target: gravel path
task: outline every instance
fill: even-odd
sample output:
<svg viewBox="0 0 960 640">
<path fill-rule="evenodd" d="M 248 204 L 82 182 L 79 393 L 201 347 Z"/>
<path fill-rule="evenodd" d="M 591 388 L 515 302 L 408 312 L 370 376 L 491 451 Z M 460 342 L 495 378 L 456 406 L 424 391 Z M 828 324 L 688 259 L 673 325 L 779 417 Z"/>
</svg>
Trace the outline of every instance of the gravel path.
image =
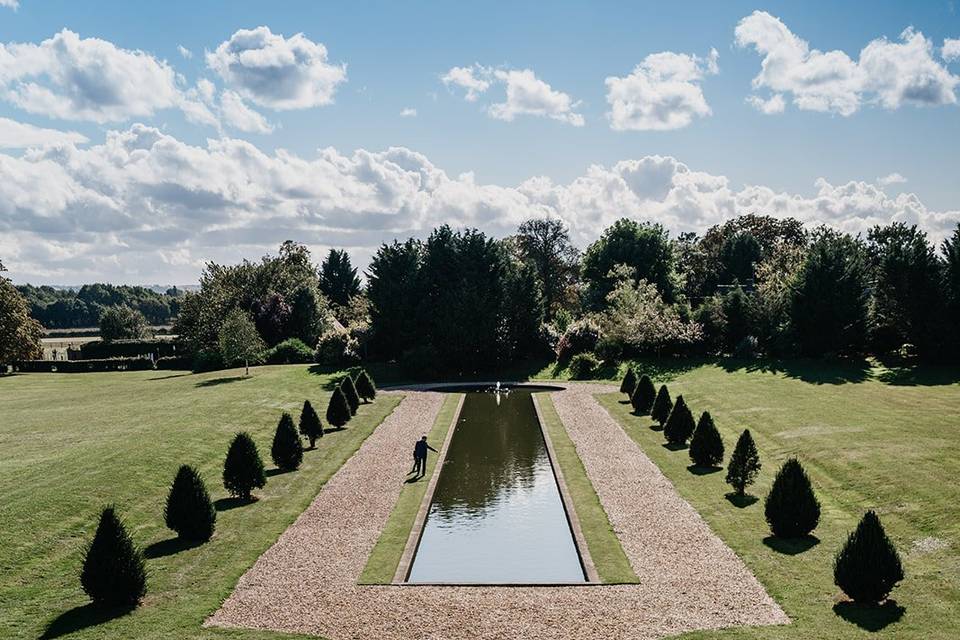
<svg viewBox="0 0 960 640">
<path fill-rule="evenodd" d="M 641 583 L 637 585 L 566 587 L 473 587 L 357 586 L 357 580 L 399 494 L 409 462 L 409 444 L 432 424 L 443 400 L 439 393 L 407 391 L 405 399 L 329 482 L 306 510 L 242 578 L 231 596 L 208 621 L 209 625 L 310 633 L 336 640 L 351 638 L 405 639 L 409 638 L 562 639 L 658 638 L 696 629 L 790 622 L 732 551 L 722 543 L 634 443 L 590 395 L 609 388 L 595 385 L 574 385 L 552 397 Z"/>
</svg>

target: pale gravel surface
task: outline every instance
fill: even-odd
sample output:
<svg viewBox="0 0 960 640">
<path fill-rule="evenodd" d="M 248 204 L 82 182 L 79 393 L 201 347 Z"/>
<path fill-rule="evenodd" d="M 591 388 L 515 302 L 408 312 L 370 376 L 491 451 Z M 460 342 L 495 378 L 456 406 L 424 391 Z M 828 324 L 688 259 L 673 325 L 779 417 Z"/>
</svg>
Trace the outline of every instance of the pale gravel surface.
<svg viewBox="0 0 960 640">
<path fill-rule="evenodd" d="M 733 552 L 722 543 L 612 418 L 590 396 L 609 387 L 572 384 L 567 391 L 553 393 L 554 402 L 641 583 L 637 585 L 566 587 L 483 587 L 357 586 L 357 580 L 399 494 L 414 439 L 430 428 L 443 400 L 439 393 L 408 391 L 405 399 L 329 482 L 300 517 L 239 581 L 237 588 L 207 624 L 316 634 L 335 640 L 350 638 L 403 639 L 414 638 L 569 639 L 658 638 L 696 629 L 785 623 L 789 621 Z"/>
</svg>

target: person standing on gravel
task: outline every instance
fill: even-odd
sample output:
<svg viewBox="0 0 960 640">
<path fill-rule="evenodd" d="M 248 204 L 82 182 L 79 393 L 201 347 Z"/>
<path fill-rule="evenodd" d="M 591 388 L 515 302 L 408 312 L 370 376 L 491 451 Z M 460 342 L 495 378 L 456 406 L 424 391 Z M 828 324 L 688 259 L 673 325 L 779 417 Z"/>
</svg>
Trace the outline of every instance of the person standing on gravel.
<svg viewBox="0 0 960 640">
<path fill-rule="evenodd" d="M 438 452 L 427 443 L 427 436 L 423 435 L 420 440 L 416 442 L 414 450 L 414 468 L 410 473 L 417 474 L 414 479 L 424 476 L 426 471 L 427 450 Z"/>
</svg>

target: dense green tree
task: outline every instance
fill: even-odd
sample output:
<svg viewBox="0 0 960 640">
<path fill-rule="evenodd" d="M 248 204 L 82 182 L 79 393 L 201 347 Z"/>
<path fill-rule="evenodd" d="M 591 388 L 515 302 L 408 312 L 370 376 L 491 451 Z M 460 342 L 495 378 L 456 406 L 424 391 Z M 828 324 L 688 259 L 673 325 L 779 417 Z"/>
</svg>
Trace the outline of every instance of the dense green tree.
<svg viewBox="0 0 960 640">
<path fill-rule="evenodd" d="M 559 310 L 567 305 L 570 291 L 577 282 L 579 267 L 579 251 L 572 245 L 566 225 L 560 219 L 540 218 L 526 221 L 520 225 L 516 236 L 519 249 L 523 260 L 533 268 L 539 288 L 542 293 L 546 319 L 551 320 Z"/>
<path fill-rule="evenodd" d="M 197 470 L 188 465 L 182 465 L 179 469 L 169 491 L 164 510 L 164 517 L 166 526 L 177 533 L 182 540 L 203 541 L 209 540 L 215 531 L 216 511 L 202 478 Z"/>
<path fill-rule="evenodd" d="M 174 287 L 162 292 L 148 287 L 97 283 L 82 286 L 78 289 L 69 289 L 46 286 L 18 285 L 18 289 L 30 304 L 30 314 L 45 327 L 53 329 L 86 328 L 99 326 L 101 314 L 108 308 L 116 306 L 127 306 L 143 314 L 150 325 L 166 325 L 172 322 L 179 310 L 180 300 L 184 292 Z"/>
<path fill-rule="evenodd" d="M 859 353 L 866 342 L 868 286 L 865 253 L 861 242 L 847 235 L 825 228 L 819 228 L 815 234 L 806 256 L 791 285 L 791 318 L 803 355 L 819 356 L 829 353 Z"/>
<path fill-rule="evenodd" d="M 352 266 L 349 255 L 346 251 L 331 249 L 326 258 L 321 262 L 319 281 L 320 289 L 331 302 L 337 305 L 346 306 L 352 297 L 360 293 L 360 280 L 357 274 L 357 269 Z"/>
<path fill-rule="evenodd" d="M 315 286 L 304 285 L 295 290 L 290 300 L 290 310 L 286 325 L 288 335 L 301 340 L 308 345 L 315 346 L 325 327 L 325 317 L 327 310 L 327 301 Z"/>
<path fill-rule="evenodd" d="M 763 256 L 763 248 L 751 231 L 737 231 L 724 239 L 720 249 L 721 279 L 721 284 L 731 284 L 735 283 L 746 284 L 753 282 L 755 272 L 755 268 Z"/>
<path fill-rule="evenodd" d="M 675 445 L 684 445 L 691 436 L 695 428 L 695 421 L 691 412 L 687 406 L 682 395 L 678 395 L 668 418 L 664 426 L 664 435 L 668 443 Z"/>
<path fill-rule="evenodd" d="M 27 302 L 9 280 L 0 275 L 0 373 L 4 373 L 5 366 L 16 361 L 38 359 L 42 356 L 42 342 L 43 330 L 39 323 L 30 317 Z"/>
<path fill-rule="evenodd" d="M 348 405 L 351 415 L 355 415 L 360 405 L 360 398 L 353 381 L 350 375 L 346 375 L 340 382 L 340 386 Z"/>
<path fill-rule="evenodd" d="M 634 391 L 635 391 L 638 381 L 634 368 L 629 365 L 620 386 L 620 392 L 627 395 L 628 399 L 632 399 Z"/>
<path fill-rule="evenodd" d="M 690 443 L 689 454 L 694 464 L 701 467 L 715 467 L 720 465 L 724 458 L 724 447 L 721 435 L 717 429 L 709 412 L 704 411 L 700 417 Z"/>
<path fill-rule="evenodd" d="M 361 370 L 358 374 L 355 382 L 355 386 L 358 394 L 364 401 L 368 403 L 372 401 L 376 398 L 377 390 L 374 382 L 366 370 Z"/>
<path fill-rule="evenodd" d="M 667 303 L 674 302 L 676 295 L 676 278 L 672 245 L 665 229 L 660 224 L 640 223 L 623 217 L 607 228 L 599 239 L 588 247 L 582 260 L 582 278 L 587 284 L 589 301 L 594 308 L 601 308 L 607 296 L 617 283 L 610 273 L 617 265 L 625 265 L 633 269 L 636 281 L 644 280 L 656 286 L 658 291 Z"/>
<path fill-rule="evenodd" d="M 334 390 L 330 398 L 326 412 L 326 419 L 329 424 L 337 428 L 342 428 L 350 419 L 352 414 L 343 391 L 339 384 Z"/>
<path fill-rule="evenodd" d="M 943 243 L 941 248 L 943 260 L 945 302 L 947 310 L 944 330 L 947 337 L 947 343 L 954 357 L 960 356 L 960 222 L 951 235 Z"/>
<path fill-rule="evenodd" d="M 501 296 L 499 301 L 500 331 L 497 337 L 496 362 L 510 362 L 518 358 L 535 352 L 540 328 L 545 318 L 544 301 L 534 266 L 519 258 L 511 237 L 500 242 L 503 267 Z"/>
<path fill-rule="evenodd" d="M 670 414 L 673 407 L 673 403 L 666 385 L 661 385 L 657 393 L 651 412 L 651 417 L 658 422 L 660 428 L 663 428 Z"/>
<path fill-rule="evenodd" d="M 744 292 L 742 288 L 737 286 L 721 297 L 724 321 L 723 345 L 727 353 L 734 353 L 737 347 L 747 336 L 754 335 L 755 331 L 754 315 L 750 296 Z"/>
<path fill-rule="evenodd" d="M 789 458 L 778 471 L 771 489 L 765 500 L 765 516 L 772 532 L 775 536 L 783 538 L 793 538 L 805 536 L 814 530 L 819 522 L 820 512 L 820 505 L 815 495 L 809 478 L 799 462 L 796 458 Z"/>
<path fill-rule="evenodd" d="M 302 443 L 289 413 L 284 412 L 279 421 L 273 440 L 271 448 L 271 457 L 275 465 L 282 471 L 293 471 L 299 467 L 303 458 L 303 450 Z"/>
<path fill-rule="evenodd" d="M 228 450 L 224 465 L 223 476 L 224 487 L 231 495 L 247 501 L 251 500 L 251 493 L 254 488 L 262 488 L 266 483 L 266 477 L 263 463 L 253 439 L 245 431 L 235 435 Z"/>
<path fill-rule="evenodd" d="M 370 314 L 373 333 L 372 344 L 374 351 L 385 359 L 395 358 L 414 347 L 416 343 L 424 338 L 422 327 L 418 327 L 417 310 L 421 301 L 419 276 L 420 266 L 424 251 L 423 244 L 417 240 L 411 239 L 402 243 L 395 241 L 390 245 L 383 244 L 374 255 L 367 271 L 367 295 L 370 301 Z"/>
<path fill-rule="evenodd" d="M 309 400 L 305 400 L 301 413 L 299 423 L 299 432 L 309 440 L 311 450 L 315 448 L 315 444 L 317 439 L 322 437 L 324 433 L 322 424 L 317 414 Z"/>
<path fill-rule="evenodd" d="M 761 464 L 758 452 L 749 429 L 743 431 L 739 438 L 727 466 L 726 482 L 733 487 L 738 496 L 743 496 L 747 486 L 752 485 L 761 468 Z"/>
<path fill-rule="evenodd" d="M 870 509 L 863 517 L 857 527 L 850 535 L 834 561 L 834 583 L 838 586 L 853 600 L 859 604 L 874 605 L 886 599 L 898 582 L 904 580 L 904 573 L 900 557 L 894 545 L 887 535 L 877 515 Z"/>
<path fill-rule="evenodd" d="M 656 390 L 651 380 L 648 375 L 644 374 L 639 380 L 631 397 L 631 401 L 634 411 L 637 415 L 646 415 L 651 412 L 656 396 Z"/>
<path fill-rule="evenodd" d="M 124 339 L 142 339 L 148 335 L 148 326 L 145 316 L 140 312 L 125 305 L 120 305 L 107 308 L 101 315 L 99 326 L 101 339 L 106 342 Z"/>
<path fill-rule="evenodd" d="M 249 375 L 249 365 L 251 361 L 258 362 L 267 348 L 253 324 L 245 313 L 238 309 L 233 309 L 229 313 L 221 326 L 219 340 L 219 350 L 224 363 L 228 366 L 243 362 L 245 369 L 245 375 Z"/>
<path fill-rule="evenodd" d="M 80 578 L 82 588 L 96 606 L 115 608 L 135 608 L 146 594 L 147 578 L 143 555 L 133 542 L 115 511 L 114 507 L 109 506 L 102 511 L 96 532 L 86 550 Z"/>
<path fill-rule="evenodd" d="M 292 310 L 282 294 L 271 292 L 254 302 L 252 310 L 253 319 L 258 333 L 268 346 L 274 346 L 286 338 Z"/>
</svg>

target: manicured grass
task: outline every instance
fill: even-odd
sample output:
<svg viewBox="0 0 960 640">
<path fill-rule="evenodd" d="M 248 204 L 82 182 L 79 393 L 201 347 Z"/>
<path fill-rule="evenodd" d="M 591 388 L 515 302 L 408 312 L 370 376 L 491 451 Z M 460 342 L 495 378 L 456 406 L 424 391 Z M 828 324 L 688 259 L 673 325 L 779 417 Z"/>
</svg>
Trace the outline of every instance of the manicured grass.
<svg viewBox="0 0 960 640">
<path fill-rule="evenodd" d="M 602 583 L 622 584 L 639 582 L 601 505 L 598 497 L 578 455 L 575 447 L 561 421 L 549 394 L 543 393 L 536 395 L 545 428 L 550 438 L 577 516 L 593 562 Z"/>
<path fill-rule="evenodd" d="M 622 394 L 605 394 L 598 398 L 718 534 L 735 550 L 792 618 L 792 625 L 770 628 L 746 628 L 689 634 L 689 638 L 960 638 L 960 436 L 960 372 L 943 368 L 910 372 L 804 363 L 768 368 L 745 368 L 733 363 L 675 368 L 666 375 L 673 398 L 682 393 L 696 416 L 709 409 L 724 439 L 728 458 L 739 432 L 749 427 L 757 443 L 763 466 L 758 482 L 749 491 L 761 500 L 740 508 L 726 499 L 725 471 L 704 475 L 692 473 L 687 450 L 666 450 L 662 433 L 649 429 L 650 419 L 633 416 Z M 832 579 L 832 560 L 846 537 L 867 509 L 875 509 L 903 557 L 907 578 L 893 593 L 896 603 L 881 610 L 864 610 L 839 603 L 844 599 Z M 763 501 L 778 467 L 788 456 L 797 455 L 810 475 L 823 508 L 814 546 L 765 540 L 769 534 L 763 515 Z"/>
<path fill-rule="evenodd" d="M 388 584 L 392 583 L 404 550 L 431 477 L 432 477 L 439 456 L 432 454 L 428 456 L 425 476 L 416 482 L 405 482 L 400 495 L 360 577 L 359 584 Z M 451 393 L 446 396 L 442 406 L 428 435 L 428 441 L 439 450 L 456 417 L 455 413 L 463 394 Z"/>
<path fill-rule="evenodd" d="M 270 474 L 274 469 L 269 457 L 271 439 L 282 410 L 298 418 L 303 399 L 310 399 L 322 417 L 329 395 L 330 375 L 314 375 L 304 366 L 255 367 L 250 378 L 242 378 L 240 369 L 195 375 L 162 371 L 78 374 L 30 374 L 0 378 L 0 626 L 1 638 L 54 637 L 72 632 L 70 638 L 144 638 L 179 640 L 185 638 L 284 638 L 290 635 L 202 628 L 202 623 L 233 590 L 238 579 L 310 503 L 318 491 L 401 399 L 396 395 L 381 395 L 373 404 L 363 405 L 345 430 L 327 433 L 295 472 L 270 476 L 256 503 L 241 505 L 228 499 L 221 483 L 222 462 L 232 435 L 241 429 L 251 433 Z M 140 608 L 124 617 L 105 619 L 89 608 L 78 579 L 84 544 L 91 538 L 102 505 L 115 503 L 135 541 L 148 552 L 148 595 Z M 163 525 L 163 507 L 170 482 L 181 462 L 197 465 L 219 507 L 215 538 L 200 547 L 179 548 Z"/>
</svg>

